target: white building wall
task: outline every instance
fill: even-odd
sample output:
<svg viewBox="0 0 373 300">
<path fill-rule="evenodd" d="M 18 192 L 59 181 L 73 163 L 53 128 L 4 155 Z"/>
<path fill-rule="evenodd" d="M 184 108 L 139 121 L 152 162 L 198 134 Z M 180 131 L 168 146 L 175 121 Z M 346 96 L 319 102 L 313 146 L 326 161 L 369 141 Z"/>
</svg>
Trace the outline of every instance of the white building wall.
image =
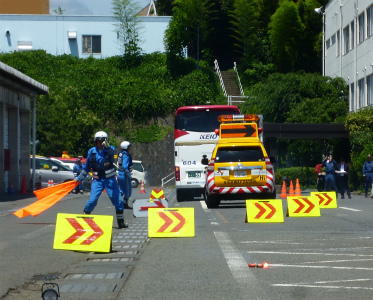
<svg viewBox="0 0 373 300">
<path fill-rule="evenodd" d="M 117 20 L 109 16 L 64 16 L 42 15 L 0 15 L 0 52 L 8 52 L 17 51 L 18 43 L 23 43 L 27 45 L 31 44 L 33 49 L 43 49 L 47 52 L 54 55 L 71 54 L 80 57 L 86 57 L 90 56 L 99 57 L 108 57 L 122 54 L 120 43 L 115 25 Z M 171 17 L 139 17 L 139 28 L 140 46 L 144 53 L 158 52 L 164 52 L 164 46 L 163 42 L 164 34 Z M 86 54 L 82 53 L 82 35 L 101 35 L 101 54 Z M 77 36 L 76 39 L 68 39 L 68 32 L 76 32 Z"/>
<path fill-rule="evenodd" d="M 369 81 L 367 79 L 373 72 L 373 29 L 368 36 L 368 26 L 373 26 L 373 14 L 368 17 L 369 8 L 373 7 L 373 0 L 331 0 L 325 8 L 325 39 L 326 43 L 325 52 L 325 75 L 333 77 L 342 77 L 348 82 L 350 91 L 350 111 L 355 111 L 361 108 L 369 105 L 373 105 L 373 101 L 368 103 L 367 91 L 373 92 L 373 85 L 368 86 Z M 365 20 L 364 29 L 364 38 L 362 42 L 359 42 L 359 17 L 363 12 Z M 363 99 L 359 98 L 360 92 L 358 86 L 359 80 L 363 80 L 365 92 Z M 347 36 L 349 39 L 349 46 L 346 53 L 344 45 Z M 338 48 L 338 40 L 336 36 L 338 31 L 340 32 L 340 44 Z M 344 29 L 349 25 L 348 35 L 344 35 Z M 331 43 L 335 35 L 335 44 Z M 354 32 L 354 40 L 352 40 L 352 32 Z M 353 21 L 354 27 L 350 26 Z M 372 22 L 368 24 L 368 19 Z"/>
</svg>

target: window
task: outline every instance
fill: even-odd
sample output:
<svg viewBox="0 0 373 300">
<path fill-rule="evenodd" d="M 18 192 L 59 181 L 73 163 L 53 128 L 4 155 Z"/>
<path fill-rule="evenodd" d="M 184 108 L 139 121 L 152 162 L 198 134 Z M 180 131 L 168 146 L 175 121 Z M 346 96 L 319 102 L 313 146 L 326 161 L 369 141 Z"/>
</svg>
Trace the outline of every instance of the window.
<svg viewBox="0 0 373 300">
<path fill-rule="evenodd" d="M 175 119 L 175 129 L 184 131 L 207 132 L 214 132 L 215 128 L 219 128 L 218 116 L 220 115 L 236 113 L 238 112 L 231 110 L 233 109 L 219 110 L 211 110 L 208 109 L 204 110 L 198 110 L 188 111 L 190 110 L 183 111 L 178 114 Z"/>
<path fill-rule="evenodd" d="M 340 54 L 340 45 L 341 47 L 340 38 L 340 32 L 338 29 L 337 34 L 337 50 L 336 48 L 337 53 L 336 53 L 338 57 Z"/>
<path fill-rule="evenodd" d="M 326 48 L 329 49 L 330 47 L 330 40 L 329 38 L 326 42 Z"/>
<path fill-rule="evenodd" d="M 368 106 L 372 106 L 373 104 L 373 74 L 372 74 L 367 77 L 367 104 Z"/>
<path fill-rule="evenodd" d="M 333 46 L 334 45 L 336 41 L 336 37 L 334 33 L 331 38 L 331 45 Z"/>
<path fill-rule="evenodd" d="M 264 156 L 262 150 L 260 146 L 253 146 L 251 147 L 223 147 L 218 149 L 216 155 L 216 162 L 241 162 L 260 161 L 264 161 Z"/>
<path fill-rule="evenodd" d="M 350 49 L 354 49 L 355 43 L 355 23 L 353 20 L 350 24 L 351 36 L 351 44 Z"/>
<path fill-rule="evenodd" d="M 365 82 L 364 78 L 358 81 L 358 90 L 359 94 L 358 97 L 359 104 L 359 108 L 361 108 L 365 106 Z"/>
<path fill-rule="evenodd" d="M 99 35 L 83 35 L 82 39 L 83 43 L 82 51 L 83 53 L 87 53 L 94 54 L 101 53 L 101 36 Z"/>
<path fill-rule="evenodd" d="M 359 38 L 359 43 L 362 43 L 364 41 L 365 35 L 365 14 L 363 13 L 359 15 L 358 19 L 359 31 L 359 35 L 358 40 Z"/>
<path fill-rule="evenodd" d="M 343 30 L 343 39 L 344 43 L 343 52 L 345 54 L 349 52 L 350 46 L 350 39 L 349 30 L 349 26 L 346 26 Z"/>
<path fill-rule="evenodd" d="M 350 110 L 353 111 L 355 110 L 355 90 L 354 83 L 351 83 L 350 88 Z"/>
<path fill-rule="evenodd" d="M 373 35 L 373 5 L 371 5 L 367 10 L 367 36 L 369 37 Z"/>
<path fill-rule="evenodd" d="M 144 169 L 141 163 L 137 162 L 133 162 L 133 166 L 132 164 L 133 169 L 139 172 L 144 172 Z"/>
</svg>

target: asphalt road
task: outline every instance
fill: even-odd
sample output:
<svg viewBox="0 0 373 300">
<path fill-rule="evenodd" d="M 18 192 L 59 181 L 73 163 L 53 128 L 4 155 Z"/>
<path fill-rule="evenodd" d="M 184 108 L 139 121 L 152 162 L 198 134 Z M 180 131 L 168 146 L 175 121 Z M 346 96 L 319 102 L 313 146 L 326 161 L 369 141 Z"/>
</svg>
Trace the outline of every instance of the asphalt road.
<svg viewBox="0 0 373 300">
<path fill-rule="evenodd" d="M 171 207 L 195 207 L 195 226 L 196 236 L 192 238 L 146 238 L 147 223 L 145 218 L 133 218 L 131 210 L 125 213 L 130 225 L 126 230 L 113 229 L 113 253 L 105 254 L 85 253 L 52 249 L 55 219 L 58 212 L 79 213 L 88 195 L 71 195 L 37 218 L 16 219 L 10 212 L 35 200 L 30 199 L 7 202 L 0 202 L 0 299 L 40 299 L 40 285 L 47 281 L 57 281 L 61 288 L 61 299 L 266 299 L 373 299 L 373 200 L 356 195 L 350 200 L 338 200 L 338 209 L 322 209 L 321 217 L 286 218 L 284 223 L 261 224 L 245 223 L 245 207 L 243 201 L 223 202 L 220 208 L 208 209 L 200 198 L 192 198 L 188 201 L 180 203 L 175 202 L 175 190 L 165 190 Z M 110 202 L 104 194 L 95 212 L 99 214 L 115 214 Z M 269 263 L 269 269 L 249 268 L 248 263 Z M 135 198 L 145 198 L 138 191 L 134 191 Z M 98 290 L 92 290 L 92 281 Z"/>
</svg>

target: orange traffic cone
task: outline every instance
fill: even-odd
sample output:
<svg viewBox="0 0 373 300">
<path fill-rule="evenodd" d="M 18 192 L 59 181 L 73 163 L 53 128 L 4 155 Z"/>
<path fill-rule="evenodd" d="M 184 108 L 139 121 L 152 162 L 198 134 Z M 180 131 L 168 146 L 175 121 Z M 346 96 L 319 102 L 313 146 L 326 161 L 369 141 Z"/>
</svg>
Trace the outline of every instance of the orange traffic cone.
<svg viewBox="0 0 373 300">
<path fill-rule="evenodd" d="M 296 180 L 296 184 L 294 196 L 301 196 L 302 194 L 302 193 L 299 182 L 298 177 Z"/>
<path fill-rule="evenodd" d="M 141 184 L 139 193 L 143 194 L 147 194 L 146 193 L 144 185 L 144 181 L 141 181 Z"/>
<path fill-rule="evenodd" d="M 53 179 L 49 179 L 48 182 L 48 187 L 55 185 L 54 184 Z"/>
<path fill-rule="evenodd" d="M 287 197 L 286 186 L 286 184 L 284 180 L 283 182 L 281 192 L 280 197 L 284 199 Z"/>
<path fill-rule="evenodd" d="M 27 189 L 26 180 L 26 176 L 22 176 L 21 189 L 21 194 L 27 194 Z"/>
<path fill-rule="evenodd" d="M 289 188 L 289 192 L 288 196 L 294 196 L 294 192 L 293 183 L 291 179 Z"/>
</svg>

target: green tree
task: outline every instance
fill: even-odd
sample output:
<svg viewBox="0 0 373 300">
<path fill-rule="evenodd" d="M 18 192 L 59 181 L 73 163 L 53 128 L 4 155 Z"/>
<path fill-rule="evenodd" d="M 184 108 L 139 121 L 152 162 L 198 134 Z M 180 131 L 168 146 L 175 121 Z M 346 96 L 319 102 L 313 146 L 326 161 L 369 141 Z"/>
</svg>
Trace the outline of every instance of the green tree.
<svg viewBox="0 0 373 300">
<path fill-rule="evenodd" d="M 161 16 L 172 16 L 173 0 L 158 0 L 154 3 L 156 4 L 157 14 Z"/>
<path fill-rule="evenodd" d="M 285 0 L 281 2 L 279 7 L 271 18 L 271 21 L 269 25 L 269 35 L 273 58 L 278 70 L 281 72 L 289 72 L 298 70 L 301 65 L 301 43 L 305 28 L 301 20 L 296 4 L 289 0 Z"/>
<path fill-rule="evenodd" d="M 139 28 L 138 18 L 136 16 L 138 9 L 135 4 L 132 0 L 112 0 L 114 17 L 118 22 L 118 24 L 115 24 L 117 31 L 119 35 L 119 39 L 123 48 L 124 58 L 129 61 L 137 60 L 141 53 L 141 49 L 139 45 L 140 40 L 138 32 Z"/>
<path fill-rule="evenodd" d="M 239 59 L 240 67 L 246 68 L 259 61 L 261 51 L 260 32 L 258 30 L 260 26 L 260 1 L 234 0 L 234 7 L 231 14 L 233 30 L 233 36 L 235 40 L 234 47 Z"/>
</svg>

